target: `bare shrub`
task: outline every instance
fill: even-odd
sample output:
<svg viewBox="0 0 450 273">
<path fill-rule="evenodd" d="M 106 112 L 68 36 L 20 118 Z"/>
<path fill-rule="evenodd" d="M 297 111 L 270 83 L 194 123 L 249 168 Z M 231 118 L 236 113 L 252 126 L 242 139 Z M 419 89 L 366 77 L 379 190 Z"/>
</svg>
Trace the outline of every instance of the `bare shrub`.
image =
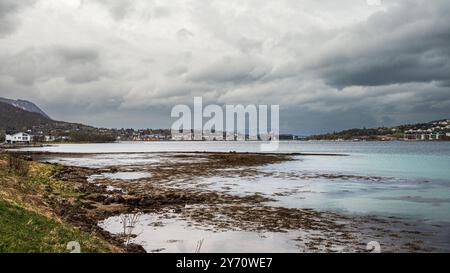
<svg viewBox="0 0 450 273">
<path fill-rule="evenodd" d="M 123 227 L 123 231 L 122 235 L 124 236 L 125 240 L 125 245 L 129 244 L 133 235 L 133 231 L 135 227 L 138 222 L 141 215 L 141 213 L 132 213 L 128 214 L 124 214 L 120 216 Z"/>
<path fill-rule="evenodd" d="M 20 158 L 20 156 L 14 153 L 8 153 L 7 161 L 8 163 L 8 171 L 17 175 L 24 177 L 28 175 L 29 171 L 29 163 L 26 161 Z"/>
</svg>

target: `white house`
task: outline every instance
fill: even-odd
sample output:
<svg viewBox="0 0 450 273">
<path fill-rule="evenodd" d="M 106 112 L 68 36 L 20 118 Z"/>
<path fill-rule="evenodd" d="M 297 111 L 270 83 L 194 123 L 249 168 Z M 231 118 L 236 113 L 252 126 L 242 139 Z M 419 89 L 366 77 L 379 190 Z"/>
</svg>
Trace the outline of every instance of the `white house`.
<svg viewBox="0 0 450 273">
<path fill-rule="evenodd" d="M 6 143 L 12 144 L 21 143 L 27 143 L 27 144 L 31 143 L 32 137 L 32 136 L 26 133 L 20 132 L 21 133 L 11 134 L 6 134 Z"/>
</svg>

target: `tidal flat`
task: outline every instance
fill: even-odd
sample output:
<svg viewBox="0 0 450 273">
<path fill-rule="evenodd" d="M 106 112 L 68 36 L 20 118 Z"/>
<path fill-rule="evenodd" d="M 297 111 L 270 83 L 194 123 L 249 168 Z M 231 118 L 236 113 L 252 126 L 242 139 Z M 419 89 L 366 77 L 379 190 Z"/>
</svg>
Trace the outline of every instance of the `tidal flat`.
<svg viewBox="0 0 450 273">
<path fill-rule="evenodd" d="M 285 167 L 294 164 L 302 164 L 305 156 L 298 154 L 224 153 L 171 152 L 167 153 L 105 154 L 52 154 L 26 153 L 35 160 L 64 165 L 53 175 L 58 179 L 71 184 L 86 195 L 78 201 L 76 214 L 70 212 L 71 200 L 63 200 L 54 207 L 71 222 L 87 229 L 98 229 L 106 238 L 135 246 L 135 250 L 151 252 L 369 252 L 368 242 L 377 242 L 383 252 L 429 252 L 450 251 L 448 230 L 450 225 L 445 221 L 433 221 L 393 214 L 374 213 L 342 210 L 336 205 L 330 207 L 311 204 L 311 200 L 323 203 L 347 199 L 353 201 L 366 195 L 378 193 L 385 187 L 385 192 L 396 191 L 421 190 L 417 183 L 399 182 L 398 178 L 385 176 L 319 172 Z M 388 200 L 376 197 L 381 203 Z M 444 197 L 438 201 L 445 203 Z"/>
</svg>

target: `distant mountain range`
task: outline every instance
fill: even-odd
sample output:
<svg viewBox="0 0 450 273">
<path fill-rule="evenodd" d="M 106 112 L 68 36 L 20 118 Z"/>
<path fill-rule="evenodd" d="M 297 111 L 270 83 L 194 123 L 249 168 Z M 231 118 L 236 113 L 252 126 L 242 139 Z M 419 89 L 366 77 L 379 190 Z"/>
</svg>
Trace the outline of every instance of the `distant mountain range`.
<svg viewBox="0 0 450 273">
<path fill-rule="evenodd" d="M 0 102 L 5 103 L 25 111 L 39 114 L 46 118 L 51 120 L 51 118 L 35 104 L 29 101 L 25 100 L 19 100 L 21 99 L 15 100 L 9 99 L 1 97 L 0 98 Z"/>
<path fill-rule="evenodd" d="M 66 130 L 77 130 L 94 129 L 93 127 L 84 125 L 60 121 L 56 121 L 51 118 L 42 110 L 38 106 L 32 102 L 24 100 L 14 100 L 0 97 L 0 131 L 28 131 L 50 133 L 55 130 L 61 131 Z"/>
<path fill-rule="evenodd" d="M 108 142 L 115 141 L 116 135 L 111 129 L 100 129 L 90 126 L 77 123 L 72 123 L 54 120 L 51 118 L 34 103 L 24 100 L 13 100 L 4 98 L 0 98 L 0 144 L 7 133 L 20 132 L 27 132 L 33 135 L 33 140 L 42 142 L 49 136 L 51 140 L 58 141 L 87 142 Z"/>
<path fill-rule="evenodd" d="M 0 101 L 0 130 L 23 130 L 26 128 L 30 128 L 37 125 L 41 126 L 50 125 L 55 122 L 46 115 L 45 116 L 39 113 L 25 110 L 21 107 L 16 107 L 11 104 Z"/>
</svg>

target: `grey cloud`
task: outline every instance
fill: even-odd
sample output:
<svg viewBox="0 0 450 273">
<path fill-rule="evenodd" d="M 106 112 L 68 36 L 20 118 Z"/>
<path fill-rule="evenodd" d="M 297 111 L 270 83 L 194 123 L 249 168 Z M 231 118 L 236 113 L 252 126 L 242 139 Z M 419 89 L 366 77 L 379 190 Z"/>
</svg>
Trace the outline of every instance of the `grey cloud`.
<svg viewBox="0 0 450 273">
<path fill-rule="evenodd" d="M 78 48 L 70 47 L 57 46 L 53 48 L 54 54 L 58 58 L 59 58 L 64 62 L 68 64 L 81 64 L 95 62 L 99 61 L 99 51 L 95 49 L 91 48 L 81 47 Z"/>
<path fill-rule="evenodd" d="M 237 43 L 238 47 L 240 48 L 243 53 L 251 53 L 252 51 L 261 52 L 262 50 L 263 45 L 263 41 L 255 39 L 245 38 L 247 37 L 242 37 Z"/>
<path fill-rule="evenodd" d="M 171 9 L 170 9 L 166 7 L 156 7 L 155 9 L 154 7 L 153 16 L 156 18 L 162 18 L 169 17 L 172 13 Z"/>
<path fill-rule="evenodd" d="M 314 134 L 353 128 L 388 126 L 393 126 L 408 123 L 427 122 L 433 120 L 447 118 L 450 114 L 450 99 L 447 88 L 441 88 L 425 83 L 412 83 L 405 86 L 366 87 L 358 91 L 352 90 L 341 96 L 342 91 L 328 92 L 322 96 L 301 105 L 288 107 L 281 114 L 284 121 L 282 128 L 294 128 L 298 134 Z"/>
<path fill-rule="evenodd" d="M 194 96 L 202 96 L 205 103 L 260 104 L 281 104 L 282 129 L 306 133 L 353 127 L 391 125 L 407 122 L 425 121 L 450 116 L 450 62 L 448 1 L 402 0 L 384 1 L 381 8 L 367 6 L 364 0 L 340 1 L 290 0 L 268 1 L 189 1 L 185 2 L 134 0 L 85 0 L 82 7 L 71 1 L 49 1 L 47 5 L 36 5 L 21 32 L 11 32 L 19 22 L 20 16 L 15 16 L 26 7 L 25 1 L 0 1 L 0 22 L 9 22 L 0 26 L 0 35 L 8 33 L 0 44 L 0 96 L 17 97 L 33 100 L 44 108 L 55 118 L 88 123 L 99 126 L 170 127 L 170 108 L 177 104 L 191 104 Z"/>
<path fill-rule="evenodd" d="M 109 11 L 112 17 L 116 20 L 121 20 L 125 18 L 133 9 L 136 1 L 134 0 L 95 0 L 106 7 Z"/>
<path fill-rule="evenodd" d="M 185 28 L 181 28 L 183 29 L 178 30 L 176 34 L 177 34 L 178 38 L 182 40 L 185 39 L 192 37 L 194 37 L 195 36 L 193 32 L 190 31 Z"/>
<path fill-rule="evenodd" d="M 186 74 L 189 70 L 189 68 L 185 65 L 179 65 L 181 66 L 177 66 L 169 70 L 165 73 L 165 75 L 171 77 L 176 76 L 180 76 Z"/>
<path fill-rule="evenodd" d="M 0 37 L 7 35 L 14 31 L 20 23 L 16 17 L 18 12 L 19 12 L 23 9 L 32 5 L 37 1 L 35 0 L 23 0 L 19 1 L 15 0 L 0 0 Z"/>
<path fill-rule="evenodd" d="M 428 1 L 403 1 L 400 6 L 392 10 L 373 15 L 365 25 L 351 28 L 340 34 L 346 38 L 341 39 L 342 47 L 325 57 L 316 68 L 328 84 L 340 88 L 353 85 L 368 86 L 377 86 L 397 83 L 447 81 L 450 77 L 450 18 L 447 14 L 450 10 L 450 2 L 438 0 L 432 4 Z"/>
<path fill-rule="evenodd" d="M 188 77 L 191 81 L 206 82 L 220 84 L 242 84 L 254 82 L 259 80 L 270 73 L 272 69 L 272 65 L 260 59 L 245 55 L 239 55 L 237 56 L 225 56 L 211 63 L 204 67 L 192 72 Z"/>
<path fill-rule="evenodd" d="M 138 14 L 140 18 L 148 19 L 155 18 L 155 19 L 168 17 L 172 14 L 172 10 L 168 7 L 155 5 L 153 1 L 141 0 L 97 0 L 95 1 L 107 8 L 112 17 L 116 20 L 119 21 L 123 20 L 130 16 Z"/>
<path fill-rule="evenodd" d="M 45 81 L 57 77 L 63 77 L 69 83 L 80 84 L 99 80 L 103 76 L 108 74 L 102 66 L 98 50 L 93 48 L 77 47 L 52 46 L 50 47 L 28 48 L 14 55 L 1 60 L 2 66 L 2 74 L 11 75 L 18 83 L 26 85 L 32 85 L 37 81 Z"/>
<path fill-rule="evenodd" d="M 450 80 L 444 80 L 446 81 L 441 81 L 437 83 L 438 86 L 443 87 L 450 87 Z"/>
<path fill-rule="evenodd" d="M 57 60 L 57 66 L 62 69 L 62 74 L 69 83 L 84 83 L 93 81 L 97 81 L 108 73 L 103 69 L 98 50 L 91 48 L 78 48 L 58 47 L 54 47 L 54 55 Z"/>
</svg>

